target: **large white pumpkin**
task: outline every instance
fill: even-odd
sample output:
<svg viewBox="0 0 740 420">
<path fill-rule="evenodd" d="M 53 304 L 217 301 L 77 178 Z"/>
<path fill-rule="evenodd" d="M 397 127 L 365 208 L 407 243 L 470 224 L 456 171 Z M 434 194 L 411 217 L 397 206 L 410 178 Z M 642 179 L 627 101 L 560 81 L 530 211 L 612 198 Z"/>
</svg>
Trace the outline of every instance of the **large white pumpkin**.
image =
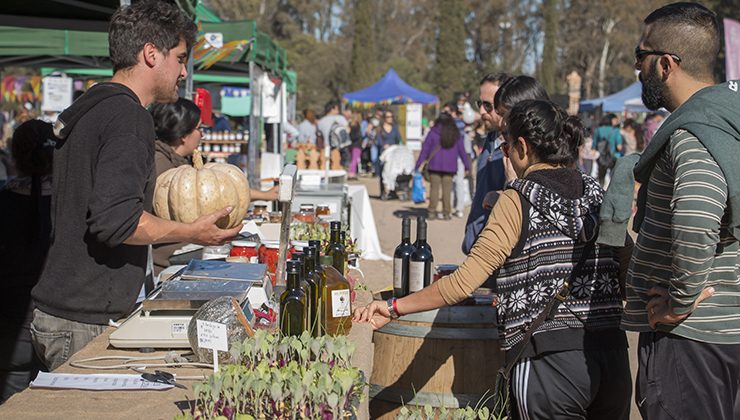
<svg viewBox="0 0 740 420">
<path fill-rule="evenodd" d="M 191 223 L 201 216 L 209 214 L 226 207 L 230 206 L 234 209 L 229 216 L 219 219 L 216 225 L 222 228 L 232 228 L 241 223 L 246 214 L 250 201 L 249 185 L 246 175 L 237 167 L 231 164 L 213 163 L 203 164 L 200 152 L 196 150 L 193 155 L 194 166 L 184 165 L 167 170 L 157 178 L 154 199 L 154 211 L 160 217 L 171 220 L 186 223 Z"/>
</svg>

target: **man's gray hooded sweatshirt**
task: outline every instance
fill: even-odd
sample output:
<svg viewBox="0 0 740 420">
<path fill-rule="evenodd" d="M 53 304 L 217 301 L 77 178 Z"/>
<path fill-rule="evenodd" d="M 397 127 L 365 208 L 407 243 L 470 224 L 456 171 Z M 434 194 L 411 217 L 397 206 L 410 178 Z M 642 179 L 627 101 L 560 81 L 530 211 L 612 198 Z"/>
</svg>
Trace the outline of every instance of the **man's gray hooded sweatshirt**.
<svg viewBox="0 0 740 420">
<path fill-rule="evenodd" d="M 154 128 L 152 118 L 132 90 L 115 82 L 95 85 L 60 115 L 55 131 L 60 140 L 54 155 L 52 210 L 52 242 L 43 272 L 32 294 L 36 306 L 44 312 L 64 319 L 93 324 L 107 324 L 109 319 L 120 319 L 132 311 L 144 280 L 147 260 L 147 247 L 123 244 L 137 229 L 139 219 L 144 211 L 151 211 L 155 181 L 154 160 Z"/>
</svg>

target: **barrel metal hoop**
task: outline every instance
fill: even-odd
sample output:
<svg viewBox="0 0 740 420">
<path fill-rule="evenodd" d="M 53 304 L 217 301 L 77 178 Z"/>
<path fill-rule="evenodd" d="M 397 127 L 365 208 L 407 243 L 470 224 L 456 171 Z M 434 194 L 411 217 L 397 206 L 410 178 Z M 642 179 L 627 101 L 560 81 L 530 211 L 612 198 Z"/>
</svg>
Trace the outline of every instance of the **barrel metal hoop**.
<svg viewBox="0 0 740 420">
<path fill-rule="evenodd" d="M 469 406 L 474 407 L 491 392 L 485 395 L 481 394 L 439 393 L 409 390 L 404 390 L 392 387 L 388 387 L 371 383 L 369 386 L 369 397 L 393 403 L 408 405 L 419 406 L 429 405 L 433 407 L 462 408 Z"/>
<path fill-rule="evenodd" d="M 464 340 L 498 340 L 498 332 L 496 328 L 481 328 L 477 329 L 461 328 L 452 328 L 432 327 L 409 325 L 401 324 L 397 322 L 390 322 L 377 331 L 379 332 L 391 335 L 420 338 L 435 339 Z"/>
</svg>

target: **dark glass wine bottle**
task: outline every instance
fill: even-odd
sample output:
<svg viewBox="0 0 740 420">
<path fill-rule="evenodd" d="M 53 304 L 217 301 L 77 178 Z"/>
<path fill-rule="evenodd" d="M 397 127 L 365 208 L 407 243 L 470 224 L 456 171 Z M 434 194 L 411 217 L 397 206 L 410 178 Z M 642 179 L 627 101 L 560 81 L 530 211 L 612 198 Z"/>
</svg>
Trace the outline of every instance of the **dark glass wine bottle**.
<svg viewBox="0 0 740 420">
<path fill-rule="evenodd" d="M 423 216 L 418 216 L 417 219 L 417 239 L 413 244 L 415 248 L 425 247 L 430 253 L 432 253 L 432 249 L 428 242 L 426 240 L 426 235 L 423 243 L 419 243 L 418 233 L 420 224 L 423 223 L 424 227 L 424 231 L 426 232 L 426 220 Z"/>
<path fill-rule="evenodd" d="M 316 271 L 316 258 L 317 248 L 309 246 L 304 249 L 305 258 L 304 267 L 304 278 L 308 285 L 309 289 L 308 298 L 309 298 L 308 313 L 309 330 L 314 337 L 319 336 L 320 332 L 317 309 L 319 306 L 319 298 L 321 291 L 319 288 L 320 280 L 317 279 L 318 275 Z"/>
<path fill-rule="evenodd" d="M 416 248 L 410 256 L 409 269 L 409 292 L 414 293 L 431 284 L 432 275 L 433 255 L 431 249 L 427 243 L 427 227 L 426 220 L 421 217 L 417 219 L 417 239 L 415 244 Z"/>
<path fill-rule="evenodd" d="M 346 249 L 340 238 L 341 222 L 337 221 L 331 221 L 331 227 L 330 242 L 327 248 L 326 254 L 332 257 L 333 261 L 332 265 L 342 276 L 346 276 L 346 268 L 347 254 Z"/>
<path fill-rule="evenodd" d="M 305 256 L 303 252 L 298 251 L 292 253 L 291 258 L 292 260 L 296 261 L 300 264 L 299 271 L 299 285 L 306 295 L 307 299 L 310 299 L 309 292 L 310 294 L 309 288 L 309 284 L 306 282 L 304 273 L 305 261 Z"/>
<path fill-rule="evenodd" d="M 415 248 L 410 241 L 411 220 L 407 217 L 403 217 L 402 224 L 401 242 L 396 248 L 394 253 L 393 268 L 393 275 L 394 297 L 400 298 L 409 294 L 409 271 L 410 255 L 414 252 Z"/>
<path fill-rule="evenodd" d="M 280 301 L 280 323 L 281 331 L 284 336 L 300 336 L 305 329 L 307 317 L 307 304 L 306 295 L 300 287 L 299 281 L 301 267 L 297 261 L 288 261 L 286 272 L 286 290 L 282 293 Z"/>
<path fill-rule="evenodd" d="M 308 246 L 311 247 L 315 247 L 317 252 L 316 263 L 316 267 L 320 267 L 320 264 L 319 259 L 322 254 L 321 251 L 322 250 L 321 243 L 322 241 L 317 239 L 313 239 L 308 241 Z"/>
</svg>

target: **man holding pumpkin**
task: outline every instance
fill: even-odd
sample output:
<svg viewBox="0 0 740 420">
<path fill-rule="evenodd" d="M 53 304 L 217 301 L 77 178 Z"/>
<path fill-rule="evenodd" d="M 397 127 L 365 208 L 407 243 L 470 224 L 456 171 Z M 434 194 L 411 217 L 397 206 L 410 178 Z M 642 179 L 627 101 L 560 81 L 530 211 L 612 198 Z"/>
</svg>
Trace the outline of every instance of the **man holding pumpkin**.
<svg viewBox="0 0 740 420">
<path fill-rule="evenodd" d="M 154 125 L 146 107 L 155 102 L 172 102 L 178 99 L 178 84 L 187 75 L 185 67 L 190 49 L 195 42 L 196 26 L 174 3 L 155 1 L 140 1 L 131 6 L 121 8 L 112 17 L 109 36 L 110 55 L 114 70 L 112 82 L 95 85 L 59 116 L 54 132 L 60 138 L 54 158 L 53 215 L 52 242 L 41 278 L 32 293 L 36 305 L 31 330 L 35 350 L 49 369 L 55 369 L 106 329 L 109 320 L 121 319 L 132 311 L 144 280 L 147 262 L 147 245 L 161 242 L 186 241 L 207 245 L 224 243 L 237 234 L 242 225 L 226 230 L 216 227 L 216 221 L 231 213 L 232 208 L 226 208 L 187 224 L 164 220 L 151 214 L 155 181 L 154 158 Z"/>
</svg>

